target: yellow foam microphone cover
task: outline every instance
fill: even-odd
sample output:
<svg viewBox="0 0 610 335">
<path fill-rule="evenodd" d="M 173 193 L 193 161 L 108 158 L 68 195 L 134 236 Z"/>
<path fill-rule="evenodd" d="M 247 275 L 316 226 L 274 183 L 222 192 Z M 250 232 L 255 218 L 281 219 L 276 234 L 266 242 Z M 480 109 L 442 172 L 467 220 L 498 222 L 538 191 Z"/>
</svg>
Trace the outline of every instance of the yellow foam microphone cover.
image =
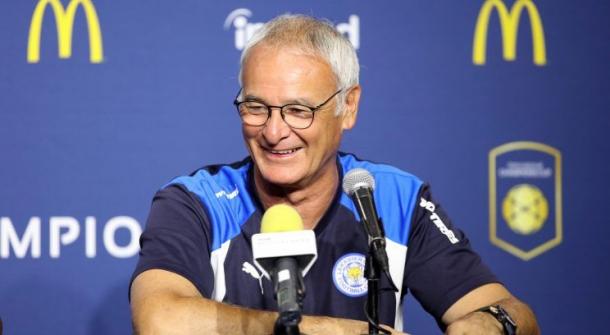
<svg viewBox="0 0 610 335">
<path fill-rule="evenodd" d="M 303 224 L 302 219 L 296 209 L 286 204 L 276 204 L 267 209 L 262 218 L 261 225 L 261 233 L 287 232 L 292 231 L 298 231 L 303 230 Z"/>
</svg>

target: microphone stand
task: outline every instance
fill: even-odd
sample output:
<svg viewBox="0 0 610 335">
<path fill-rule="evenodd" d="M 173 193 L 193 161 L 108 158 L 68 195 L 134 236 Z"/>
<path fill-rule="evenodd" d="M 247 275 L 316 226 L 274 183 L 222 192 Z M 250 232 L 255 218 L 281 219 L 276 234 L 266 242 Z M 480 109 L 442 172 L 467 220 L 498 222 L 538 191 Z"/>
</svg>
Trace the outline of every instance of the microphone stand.
<svg viewBox="0 0 610 335">
<path fill-rule="evenodd" d="M 369 248 L 365 265 L 364 275 L 367 280 L 367 294 L 366 313 L 369 329 L 368 335 L 377 335 L 381 333 L 386 334 L 390 334 L 385 330 L 380 328 L 379 323 L 379 315 L 378 311 L 379 299 L 379 285 L 381 273 L 385 273 L 390 285 L 392 291 L 399 292 L 393 281 L 389 272 L 387 256 L 385 252 L 385 237 L 369 238 Z M 385 236 L 382 220 L 380 218 L 379 223 L 383 236 Z"/>
<path fill-rule="evenodd" d="M 374 248 L 371 242 L 369 245 L 369 249 L 365 265 L 365 271 L 364 275 L 367 280 L 368 287 L 367 298 L 367 306 L 366 310 L 368 322 L 368 335 L 375 335 L 379 334 L 378 329 L 379 322 L 378 307 L 379 295 L 378 286 L 380 277 L 379 266 L 374 256 Z"/>
<path fill-rule="evenodd" d="M 300 331 L 298 325 L 301 320 L 300 312 L 282 312 L 278 317 L 274 326 L 274 335 L 300 335 Z"/>
</svg>

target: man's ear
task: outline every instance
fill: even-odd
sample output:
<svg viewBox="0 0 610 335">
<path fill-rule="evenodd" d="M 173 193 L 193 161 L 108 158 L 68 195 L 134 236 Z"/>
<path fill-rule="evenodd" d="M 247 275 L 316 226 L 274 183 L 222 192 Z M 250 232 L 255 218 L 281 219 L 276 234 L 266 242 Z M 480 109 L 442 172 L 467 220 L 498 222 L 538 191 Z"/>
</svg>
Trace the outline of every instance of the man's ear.
<svg viewBox="0 0 610 335">
<path fill-rule="evenodd" d="M 355 85 L 349 89 L 345 97 L 345 102 L 344 100 L 345 107 L 342 116 L 342 129 L 347 130 L 352 129 L 356 122 L 361 92 L 361 88 L 360 85 Z"/>
</svg>

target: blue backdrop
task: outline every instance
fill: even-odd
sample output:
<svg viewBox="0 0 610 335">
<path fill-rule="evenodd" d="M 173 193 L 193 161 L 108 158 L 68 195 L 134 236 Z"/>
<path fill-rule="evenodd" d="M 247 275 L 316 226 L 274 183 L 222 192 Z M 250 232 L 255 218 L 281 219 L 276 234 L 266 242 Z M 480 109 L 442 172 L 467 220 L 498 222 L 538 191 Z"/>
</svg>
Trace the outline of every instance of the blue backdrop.
<svg viewBox="0 0 610 335">
<path fill-rule="evenodd" d="M 605 1 L 493 0 L 457 1 L 209 1 L 7 0 L 0 2 L 0 248 L 0 313 L 7 334 L 125 334 L 131 332 L 127 287 L 137 254 L 137 240 L 155 190 L 171 179 L 206 164 L 235 161 L 245 156 L 239 121 L 231 103 L 239 87 L 237 82 L 239 47 L 255 25 L 284 12 L 303 13 L 330 19 L 358 46 L 363 92 L 358 124 L 345 138 L 341 149 L 371 160 L 391 163 L 432 183 L 433 191 L 457 225 L 466 231 L 475 247 L 510 290 L 533 307 L 545 334 L 604 333 L 610 272 L 604 260 L 608 254 L 610 228 L 605 210 L 610 194 L 608 171 L 610 147 L 610 44 L 610 3 Z M 439 333 L 434 322 L 411 297 L 405 309 L 407 331 L 418 335 Z M 505 215 L 535 193 L 508 193 L 517 184 L 542 191 L 529 221 Z M 498 156 L 491 151 L 501 145 L 520 141 Z M 517 233 L 511 223 L 526 223 L 528 231 Z M 549 205 L 546 217 L 540 203 Z"/>
</svg>

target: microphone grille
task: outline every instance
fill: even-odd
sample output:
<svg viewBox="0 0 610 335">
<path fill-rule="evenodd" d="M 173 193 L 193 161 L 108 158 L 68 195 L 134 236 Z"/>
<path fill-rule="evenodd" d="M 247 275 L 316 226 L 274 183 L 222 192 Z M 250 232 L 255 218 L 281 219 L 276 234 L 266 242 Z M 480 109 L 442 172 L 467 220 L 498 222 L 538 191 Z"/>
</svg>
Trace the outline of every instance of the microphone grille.
<svg viewBox="0 0 610 335">
<path fill-rule="evenodd" d="M 364 169 L 360 168 L 356 168 L 346 172 L 348 173 L 344 176 L 342 185 L 344 192 L 351 196 L 358 188 L 369 188 L 374 191 L 375 186 L 375 182 L 373 177 L 370 172 Z"/>
<path fill-rule="evenodd" d="M 261 220 L 261 233 L 286 232 L 303 230 L 303 223 L 301 217 L 294 207 L 284 204 L 276 204 L 266 210 Z"/>
</svg>

